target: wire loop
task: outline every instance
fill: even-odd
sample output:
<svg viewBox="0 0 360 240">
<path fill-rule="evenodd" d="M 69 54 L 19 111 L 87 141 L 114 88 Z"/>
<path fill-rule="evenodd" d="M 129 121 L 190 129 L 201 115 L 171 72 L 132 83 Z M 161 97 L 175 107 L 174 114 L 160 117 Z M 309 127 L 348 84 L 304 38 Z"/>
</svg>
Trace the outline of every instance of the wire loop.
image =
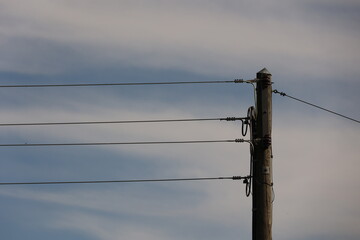
<svg viewBox="0 0 360 240">
<path fill-rule="evenodd" d="M 252 106 L 248 108 L 247 117 L 249 119 L 248 123 L 250 130 L 250 142 L 253 144 L 250 144 L 250 171 L 249 176 L 253 177 L 253 163 L 254 143 L 254 130 L 255 125 L 256 113 L 255 107 Z M 250 179 L 246 182 L 244 182 L 246 185 L 246 196 L 249 197 L 251 193 L 252 183 L 252 178 L 248 178 Z"/>
<path fill-rule="evenodd" d="M 248 129 L 248 120 L 241 120 L 242 124 L 242 136 L 246 136 Z"/>
</svg>

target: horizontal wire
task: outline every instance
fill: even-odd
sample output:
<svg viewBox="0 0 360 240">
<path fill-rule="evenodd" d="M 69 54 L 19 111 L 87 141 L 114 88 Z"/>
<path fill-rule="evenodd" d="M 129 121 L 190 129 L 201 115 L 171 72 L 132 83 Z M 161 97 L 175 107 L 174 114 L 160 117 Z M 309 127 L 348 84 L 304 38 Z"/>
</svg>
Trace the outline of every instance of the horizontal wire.
<svg viewBox="0 0 360 240">
<path fill-rule="evenodd" d="M 184 81 L 162 82 L 134 82 L 112 83 L 87 83 L 65 84 L 30 84 L 8 85 L 0 85 L 0 88 L 28 88 L 49 87 L 88 87 L 111 86 L 129 86 L 152 85 L 169 85 L 192 84 L 212 84 L 235 83 L 253 83 L 257 81 L 257 79 L 246 80 L 240 79 L 233 79 L 235 80 L 209 81 Z"/>
<path fill-rule="evenodd" d="M 80 143 L 38 143 L 10 144 L 0 144 L 0 147 L 41 147 L 62 146 L 85 146 L 106 145 L 142 145 L 163 144 L 188 144 L 209 143 L 232 143 L 247 142 L 251 143 L 250 140 L 239 139 L 236 139 L 232 140 L 201 140 L 179 141 L 152 141 L 148 142 L 144 141 L 140 142 L 102 142 Z"/>
<path fill-rule="evenodd" d="M 52 181 L 30 182 L 0 182 L 0 185 L 39 185 L 60 184 L 87 184 L 108 183 L 131 183 L 152 182 L 160 182 L 191 181 L 195 181 L 216 180 L 236 180 L 247 179 L 251 177 L 249 176 L 244 177 L 240 176 L 233 176 L 231 177 L 213 177 L 191 178 L 179 178 L 157 179 L 144 179 L 122 180 L 104 180 L 82 181 Z"/>
<path fill-rule="evenodd" d="M 0 88 L 27 88 L 48 87 L 88 87 L 109 86 L 128 86 L 149 85 L 167 85 L 188 84 L 212 84 L 229 83 L 233 83 L 236 81 L 232 80 L 234 81 L 187 81 L 165 82 L 138 82 L 130 83 L 132 82 L 116 83 L 88 83 L 80 84 L 82 83 L 76 84 L 34 84 L 12 85 L 0 85 Z"/>
<path fill-rule="evenodd" d="M 96 124 L 121 124 L 142 123 L 154 123 L 175 122 L 181 122 L 202 121 L 228 121 L 245 120 L 249 118 L 226 117 L 228 118 L 205 118 L 183 119 L 169 119 L 147 120 L 129 120 L 107 121 L 90 121 L 68 122 L 44 122 L 22 123 L 0 123 L 0 127 L 13 126 L 36 126 L 57 125 L 75 125 Z"/>
<path fill-rule="evenodd" d="M 279 92 L 278 90 L 273 90 L 273 93 L 278 94 L 282 96 L 287 97 L 292 99 L 303 103 L 314 107 L 322 110 L 333 114 L 347 119 L 355 122 L 360 123 L 360 121 L 350 117 L 344 115 L 333 111 L 319 106 L 314 104 L 297 98 L 290 96 L 283 92 Z"/>
</svg>

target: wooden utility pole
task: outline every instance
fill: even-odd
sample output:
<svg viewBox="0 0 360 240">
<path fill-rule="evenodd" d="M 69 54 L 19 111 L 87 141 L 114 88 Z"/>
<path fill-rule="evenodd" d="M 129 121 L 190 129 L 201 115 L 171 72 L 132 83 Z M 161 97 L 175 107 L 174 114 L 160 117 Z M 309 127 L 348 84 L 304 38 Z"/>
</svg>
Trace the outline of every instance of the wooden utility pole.
<svg viewBox="0 0 360 240">
<path fill-rule="evenodd" d="M 272 154 L 271 141 L 272 119 L 272 90 L 271 73 L 265 68 L 257 73 L 256 94 L 256 100 L 255 115 L 253 133 L 252 133 L 254 140 L 253 165 L 253 183 L 252 187 L 253 199 L 253 227 L 252 240 L 272 240 L 272 184 Z"/>
</svg>

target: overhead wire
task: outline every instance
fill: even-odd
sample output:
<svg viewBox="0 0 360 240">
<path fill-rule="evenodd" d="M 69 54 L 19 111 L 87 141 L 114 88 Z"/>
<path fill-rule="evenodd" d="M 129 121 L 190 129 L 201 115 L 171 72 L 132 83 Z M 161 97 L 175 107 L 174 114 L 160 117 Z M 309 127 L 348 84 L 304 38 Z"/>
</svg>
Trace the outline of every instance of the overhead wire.
<svg viewBox="0 0 360 240">
<path fill-rule="evenodd" d="M 125 120 L 103 121 L 80 121 L 74 122 L 76 121 L 70 122 L 34 122 L 12 123 L 0 123 L 0 127 L 15 126 L 36 126 L 57 125 L 80 125 L 101 124 L 124 124 L 145 123 L 155 123 L 176 122 L 182 122 L 203 121 L 235 121 L 239 120 L 243 121 L 248 119 L 245 116 L 244 118 L 238 117 L 227 117 L 225 118 L 200 118 L 178 119 L 165 119 L 143 120 Z"/>
<path fill-rule="evenodd" d="M 188 144 L 211 143 L 239 143 L 246 142 L 251 143 L 251 140 L 237 139 L 228 140 L 230 139 L 227 140 L 196 140 L 174 141 L 152 141 L 130 142 L 89 142 L 83 143 L 85 142 L 79 143 L 35 143 L 5 144 L 0 144 L 0 147 L 45 147 L 66 146 L 85 146 L 108 145 L 144 145 L 167 144 Z"/>
<path fill-rule="evenodd" d="M 341 117 L 355 122 L 360 123 L 360 121 L 342 114 L 336 112 L 325 108 L 314 104 L 303 100 L 298 98 L 296 98 L 287 94 L 283 92 L 281 92 L 275 89 L 274 91 L 273 89 L 273 93 L 278 94 L 282 96 L 287 97 L 300 102 L 311 106 L 322 110 L 330 113 Z"/>
<path fill-rule="evenodd" d="M 249 83 L 254 82 L 257 80 L 255 79 L 251 80 L 235 79 L 234 80 L 230 80 L 210 81 L 178 81 L 156 82 L 133 82 L 111 83 L 86 83 L 64 84 L 29 84 L 7 85 L 0 85 L 0 88 L 31 88 L 52 87 L 89 87 L 112 86 L 129 86 L 152 85 L 169 85 L 192 84 L 213 84 L 236 83 Z"/>
<path fill-rule="evenodd" d="M 89 87 L 112 86 L 129 86 L 152 85 L 169 85 L 192 84 L 212 84 L 235 83 L 248 83 L 254 85 L 257 79 L 248 80 L 238 79 L 230 81 L 187 81 L 165 82 L 134 82 L 112 83 L 87 83 L 65 84 L 29 84 L 7 85 L 0 85 L 0 88 L 39 88 L 62 87 Z M 148 142 L 144 141 L 140 142 L 98 142 L 76 143 L 34 143 L 12 144 L 0 144 L 0 147 L 40 147 L 63 146 L 72 146 L 117 145 L 132 145 L 155 144 L 185 144 L 208 143 L 241 143 L 246 142 L 253 146 L 252 140 L 236 139 L 231 140 L 198 140 L 176 141 L 158 141 Z M 105 124 L 128 123 L 145 123 L 168 122 L 206 121 L 224 120 L 231 121 L 242 120 L 242 134 L 246 135 L 247 130 L 248 118 L 243 118 L 229 117 L 227 118 L 210 118 L 188 119 L 169 119 L 147 120 L 125 121 L 90 121 L 68 122 L 55 122 L 11 123 L 0 123 L 0 126 L 25 126 L 48 125 L 94 124 Z M 34 185 L 55 184 L 59 184 L 112 183 L 148 182 L 159 182 L 182 181 L 215 180 L 229 179 L 236 180 L 243 179 L 248 188 L 248 182 L 251 177 L 250 175 L 245 177 L 238 176 L 228 177 L 204 178 L 152 179 L 117 180 L 75 181 L 55 181 L 33 182 L 0 182 L 0 185 Z M 244 127 L 246 124 L 246 130 Z"/>
<path fill-rule="evenodd" d="M 53 184 L 51 185 L 58 184 L 96 184 L 103 183 L 101 184 L 108 183 L 134 183 L 155 182 L 170 182 L 191 181 L 199 181 L 220 180 L 238 180 L 247 179 L 251 177 L 249 176 L 244 176 L 246 177 L 238 176 L 234 176 L 230 177 L 208 177 L 186 178 L 177 178 L 155 179 L 141 179 L 119 180 L 101 180 L 79 181 L 49 181 L 27 182 L 0 182 L 0 185 L 48 185 Z"/>
</svg>

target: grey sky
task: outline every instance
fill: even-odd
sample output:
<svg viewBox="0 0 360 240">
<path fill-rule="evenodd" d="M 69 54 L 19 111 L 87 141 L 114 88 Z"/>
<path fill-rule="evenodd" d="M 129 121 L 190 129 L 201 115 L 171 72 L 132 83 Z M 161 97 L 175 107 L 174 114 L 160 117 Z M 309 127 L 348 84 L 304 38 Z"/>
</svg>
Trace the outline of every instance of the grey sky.
<svg viewBox="0 0 360 240">
<path fill-rule="evenodd" d="M 268 67 L 275 71 L 280 71 L 284 61 L 288 63 L 285 69 L 296 74 L 303 72 L 328 76 L 354 70 L 359 62 L 359 48 L 357 44 L 360 32 L 357 23 L 356 11 L 359 7 L 357 1 L 342 1 L 341 4 L 329 1 L 277 1 L 270 3 L 266 1 L 253 1 L 249 3 L 240 3 L 233 1 L 119 1 L 112 2 L 82 1 L 10 1 L 2 4 L 1 45 L 9 59 L 1 64 L 2 68 L 27 71 L 44 72 L 44 63 L 49 71 L 63 71 L 72 70 L 74 59 L 89 64 L 102 64 L 121 63 L 139 66 L 161 68 L 172 68 L 209 74 L 217 74 L 236 73 L 240 70 L 259 64 L 270 63 Z M 56 54 L 65 52 L 74 54 L 60 58 Z M 24 64 L 22 59 L 27 60 L 31 55 L 31 64 Z M 339 61 L 347 63 L 339 66 Z M 217 59 L 222 59 L 220 65 Z"/>
<path fill-rule="evenodd" d="M 217 1 L 213 0 L 151 1 L 118 1 L 15 0 L 0 2 L 0 84 L 150 81 L 193 80 L 231 80 L 235 78 L 251 79 L 265 66 L 273 75 L 274 87 L 289 94 L 359 119 L 359 72 L 360 2 L 355 0 L 335 1 L 330 0 L 302 1 Z M 99 240 L 122 239 L 251 239 L 251 198 L 246 198 L 242 182 L 223 182 L 187 183 L 143 185 L 63 186 L 53 187 L 0 187 L 1 200 L 0 237 L 6 239 L 84 239 Z M 343 239 L 354 240 L 360 238 L 359 177 L 359 125 L 274 94 L 273 132 L 275 197 L 274 208 L 274 239 Z M 125 88 L 0 89 L 0 122 L 122 120 L 206 117 L 245 115 L 248 107 L 253 105 L 252 87 L 248 85 L 215 85 L 210 86 Z M 0 181 L 74 180 L 144 178 L 195 177 L 249 174 L 249 144 L 204 145 L 170 146 L 26 149 L 2 149 Z M 239 123 L 212 123 L 131 125 L 0 128 L 0 143 L 181 140 L 202 139 L 233 139 L 241 137 Z"/>
</svg>

